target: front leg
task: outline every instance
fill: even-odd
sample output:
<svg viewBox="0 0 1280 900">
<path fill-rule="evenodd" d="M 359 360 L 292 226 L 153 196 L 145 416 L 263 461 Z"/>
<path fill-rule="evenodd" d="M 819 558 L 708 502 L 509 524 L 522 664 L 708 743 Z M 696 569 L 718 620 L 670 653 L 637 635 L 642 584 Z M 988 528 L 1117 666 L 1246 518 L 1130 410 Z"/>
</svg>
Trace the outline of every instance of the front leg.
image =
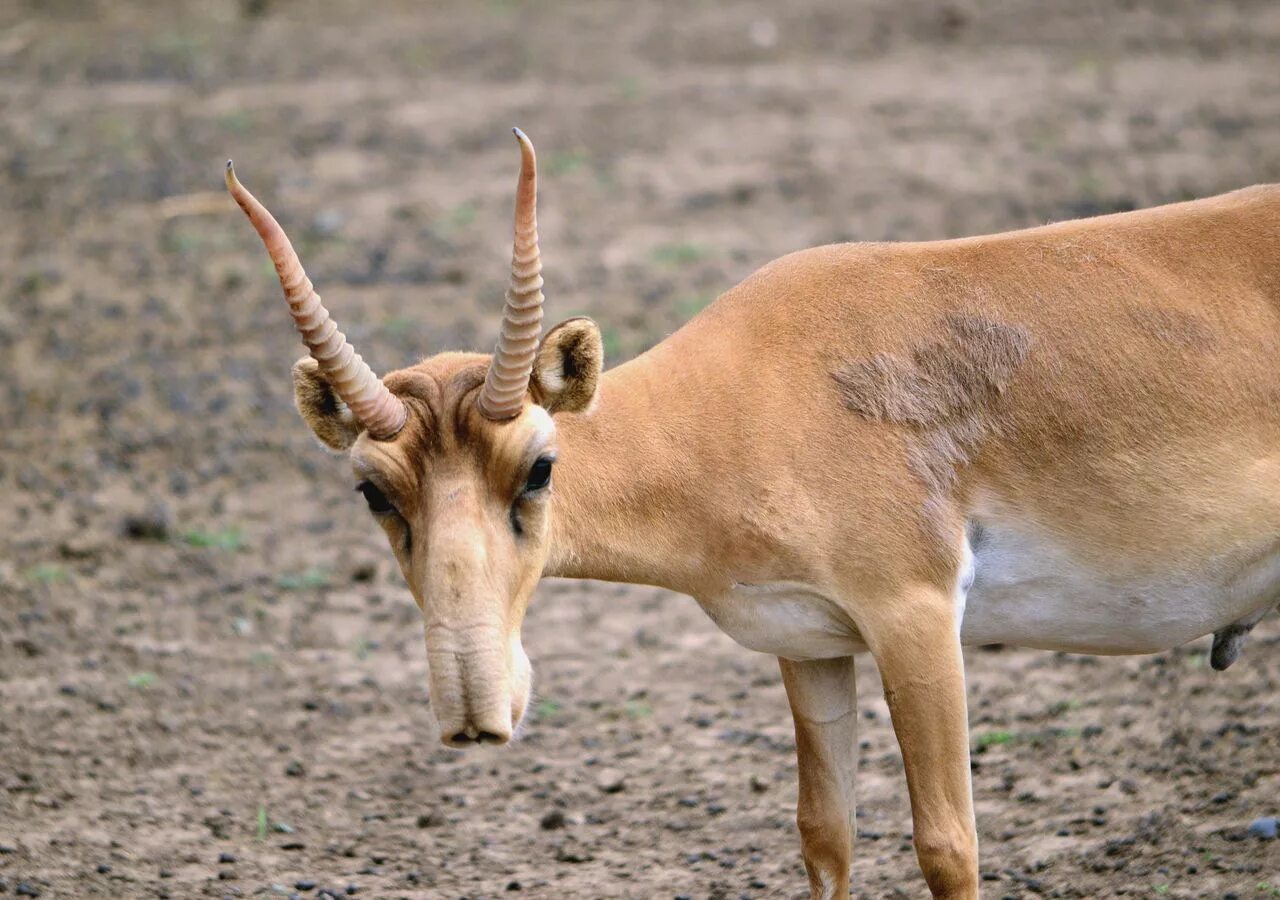
<svg viewBox="0 0 1280 900">
<path fill-rule="evenodd" d="M 812 897 L 824 900 L 848 895 L 855 805 L 854 786 L 857 757 L 856 734 L 856 688 L 854 661 L 853 657 L 799 662 L 778 658 L 794 721 L 799 775 L 797 821 Z"/>
<path fill-rule="evenodd" d="M 873 608 L 861 628 L 881 673 L 886 699 L 903 758 L 912 809 L 913 837 L 919 863 L 934 897 L 978 898 L 978 857 L 969 762 L 969 743 L 963 662 L 953 599 L 945 592 L 931 587 L 914 587 L 885 598 Z"/>
</svg>

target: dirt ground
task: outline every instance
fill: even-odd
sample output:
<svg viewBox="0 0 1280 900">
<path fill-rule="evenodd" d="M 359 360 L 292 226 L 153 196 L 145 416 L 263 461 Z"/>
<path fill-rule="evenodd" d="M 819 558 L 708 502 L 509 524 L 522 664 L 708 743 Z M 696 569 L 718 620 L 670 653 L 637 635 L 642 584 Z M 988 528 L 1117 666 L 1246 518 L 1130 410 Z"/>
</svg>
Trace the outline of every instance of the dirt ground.
<svg viewBox="0 0 1280 900">
<path fill-rule="evenodd" d="M 603 325 L 612 362 L 648 347 L 753 268 L 790 249 L 843 239 L 936 239 L 1199 196 L 1280 177 L 1280 3 L 1232 3 L 948 2 L 679 3 L 386 2 L 363 14 L 355 3 L 258 0 L 154 3 L 12 0 L 0 5 L 0 791 L 0 893 L 53 897 L 215 897 L 351 891 L 378 897 L 804 896 L 794 812 L 795 750 L 776 662 L 733 645 L 685 596 L 597 583 L 544 582 L 524 630 L 539 693 L 522 739 L 512 747 L 461 754 L 441 749 L 428 703 L 420 618 L 341 461 L 320 452 L 292 410 L 288 368 L 300 351 L 260 244 L 220 190 L 225 157 L 292 230 L 315 282 L 365 356 L 381 371 L 443 349 L 491 347 L 507 266 L 516 151 L 507 128 L 519 123 L 539 144 L 549 319 L 589 313 Z M 1207 667 L 1208 640 L 1153 657 L 1105 660 L 1009 649 L 968 653 L 981 866 L 988 897 L 1280 897 L 1280 843 L 1246 836 L 1251 819 L 1280 813 L 1280 624 L 1268 620 L 1228 673 Z M 856 893 L 922 897 L 901 766 L 873 665 L 862 671 Z"/>
</svg>

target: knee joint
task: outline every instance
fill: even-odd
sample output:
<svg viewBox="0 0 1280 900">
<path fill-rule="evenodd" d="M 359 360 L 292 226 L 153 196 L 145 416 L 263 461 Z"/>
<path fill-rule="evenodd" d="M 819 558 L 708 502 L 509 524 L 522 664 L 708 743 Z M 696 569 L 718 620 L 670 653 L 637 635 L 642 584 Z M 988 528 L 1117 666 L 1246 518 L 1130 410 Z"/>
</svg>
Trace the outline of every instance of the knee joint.
<svg viewBox="0 0 1280 900">
<path fill-rule="evenodd" d="M 977 865 L 977 845 L 972 836 L 965 834 L 939 834 L 928 836 L 917 836 L 916 849 L 921 868 L 933 894 L 937 896 L 969 896 L 969 892 L 976 887 Z"/>
</svg>

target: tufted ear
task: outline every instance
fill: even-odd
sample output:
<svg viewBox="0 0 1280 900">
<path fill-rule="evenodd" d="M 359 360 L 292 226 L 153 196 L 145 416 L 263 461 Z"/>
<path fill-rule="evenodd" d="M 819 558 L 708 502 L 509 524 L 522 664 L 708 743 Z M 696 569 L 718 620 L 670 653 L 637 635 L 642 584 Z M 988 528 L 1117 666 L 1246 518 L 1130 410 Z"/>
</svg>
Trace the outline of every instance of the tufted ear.
<svg viewBox="0 0 1280 900">
<path fill-rule="evenodd" d="M 309 356 L 298 360 L 292 368 L 295 404 L 301 416 L 321 443 L 333 451 L 340 452 L 349 449 L 359 434 L 361 429 L 347 405 L 336 395 L 329 383 L 320 372 L 317 362 Z"/>
<path fill-rule="evenodd" d="M 553 327 L 543 338 L 537 354 L 531 379 L 531 389 L 534 399 L 549 412 L 579 412 L 587 409 L 595 397 L 603 360 L 603 349 L 599 328 L 588 318 L 579 317 L 566 320 Z"/>
</svg>

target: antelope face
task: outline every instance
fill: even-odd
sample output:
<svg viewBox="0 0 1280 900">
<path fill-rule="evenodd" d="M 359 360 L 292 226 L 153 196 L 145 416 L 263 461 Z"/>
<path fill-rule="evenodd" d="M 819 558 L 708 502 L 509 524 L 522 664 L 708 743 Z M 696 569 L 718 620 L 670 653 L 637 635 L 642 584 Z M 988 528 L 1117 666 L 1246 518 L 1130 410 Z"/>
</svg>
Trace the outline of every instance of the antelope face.
<svg viewBox="0 0 1280 900">
<path fill-rule="evenodd" d="M 546 382 L 574 383 L 579 391 L 592 393 L 599 368 L 599 333 L 593 323 L 578 318 L 556 327 L 542 344 L 529 396 L 515 416 L 495 422 L 479 409 L 489 358 L 470 354 L 445 354 L 384 377 L 383 382 L 406 407 L 407 419 L 394 438 L 377 439 L 346 415 L 313 359 L 305 358 L 294 365 L 295 402 L 313 431 L 331 447 L 349 452 L 355 487 L 385 535 L 424 618 L 432 704 L 446 746 L 507 743 L 524 714 L 530 693 L 531 670 L 519 636 L 523 618 L 548 556 L 558 446 L 551 410 L 563 410 L 564 391 L 552 393 Z M 596 359 L 595 363 L 564 375 L 565 359 Z M 591 385 L 581 382 L 584 370 Z"/>
<path fill-rule="evenodd" d="M 516 240 L 501 336 L 493 356 L 445 353 L 379 379 L 351 348 L 322 305 L 281 227 L 237 181 L 228 163 L 227 185 L 262 237 L 275 264 L 296 325 L 311 353 L 293 368 L 296 406 L 318 439 L 330 449 L 350 454 L 355 486 L 387 538 L 424 617 L 433 706 L 446 746 L 507 743 L 523 716 L 530 696 L 531 670 L 519 636 L 525 611 L 548 558 L 557 452 L 554 412 L 583 412 L 593 400 L 603 360 L 599 329 L 587 319 L 569 319 L 541 338 L 542 279 L 534 213 L 536 170 L 532 145 L 517 131 L 523 155 L 515 218 Z"/>
</svg>

